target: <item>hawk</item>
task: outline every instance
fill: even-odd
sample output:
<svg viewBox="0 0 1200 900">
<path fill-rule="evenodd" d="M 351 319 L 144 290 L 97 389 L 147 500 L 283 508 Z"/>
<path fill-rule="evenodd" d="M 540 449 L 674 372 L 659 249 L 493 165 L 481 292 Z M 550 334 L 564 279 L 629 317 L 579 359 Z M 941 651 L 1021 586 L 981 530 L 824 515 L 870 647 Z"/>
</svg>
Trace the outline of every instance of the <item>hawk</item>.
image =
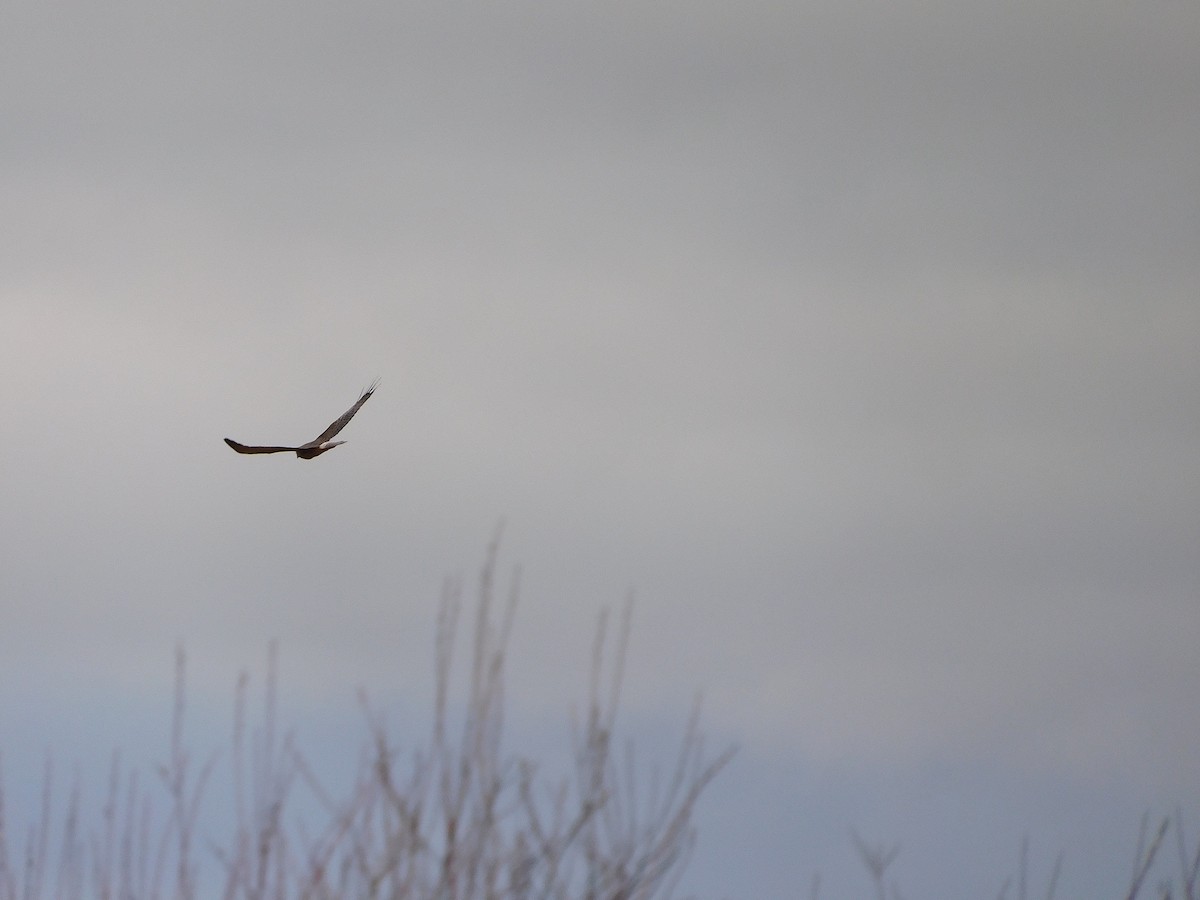
<svg viewBox="0 0 1200 900">
<path fill-rule="evenodd" d="M 295 452 L 298 458 L 311 459 L 346 442 L 332 440 L 350 421 L 367 400 L 372 396 L 379 382 L 378 377 L 361 395 L 355 404 L 337 419 L 315 439 L 299 446 L 247 446 L 225 437 L 225 442 L 238 453 L 251 454 L 286 452 Z"/>
</svg>

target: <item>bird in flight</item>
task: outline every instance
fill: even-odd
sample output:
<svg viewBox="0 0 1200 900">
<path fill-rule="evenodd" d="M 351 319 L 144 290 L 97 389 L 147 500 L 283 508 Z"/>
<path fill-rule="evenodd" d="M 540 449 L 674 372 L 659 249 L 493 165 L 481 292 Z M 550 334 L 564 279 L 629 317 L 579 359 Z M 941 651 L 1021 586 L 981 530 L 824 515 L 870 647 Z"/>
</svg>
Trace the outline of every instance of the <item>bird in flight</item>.
<svg viewBox="0 0 1200 900">
<path fill-rule="evenodd" d="M 298 446 L 247 446 L 225 437 L 225 442 L 238 453 L 251 454 L 286 452 L 295 452 L 298 458 L 311 459 L 345 442 L 332 440 L 350 421 L 367 400 L 372 396 L 379 382 L 378 377 L 361 395 L 355 404 L 332 423 L 324 432 L 312 441 Z"/>
</svg>

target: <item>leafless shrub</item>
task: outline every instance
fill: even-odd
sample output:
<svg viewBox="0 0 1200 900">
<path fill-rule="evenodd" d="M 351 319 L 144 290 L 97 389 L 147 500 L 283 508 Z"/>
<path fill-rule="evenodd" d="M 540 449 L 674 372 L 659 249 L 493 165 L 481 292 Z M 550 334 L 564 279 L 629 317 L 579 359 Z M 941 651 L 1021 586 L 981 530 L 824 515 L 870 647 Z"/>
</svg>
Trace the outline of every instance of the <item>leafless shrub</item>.
<svg viewBox="0 0 1200 900">
<path fill-rule="evenodd" d="M 626 605 L 615 640 L 609 640 L 607 615 L 600 619 L 585 717 L 572 728 L 573 762 L 568 776 L 549 782 L 534 761 L 507 753 L 503 739 L 506 653 L 516 613 L 517 578 L 501 601 L 495 597 L 496 542 L 492 543 L 481 574 L 465 666 L 455 666 L 463 607 L 461 585 L 446 584 L 435 632 L 434 709 L 427 740 L 403 756 L 382 715 L 360 692 L 366 736 L 349 796 L 334 796 L 277 723 L 276 646 L 269 647 L 263 713 L 256 727 L 247 727 L 248 677 L 237 682 L 229 771 L 232 788 L 232 829 L 224 841 L 201 840 L 209 828 L 210 782 L 218 759 L 215 753 L 199 765 L 184 744 L 185 657 L 181 647 L 176 653 L 176 686 L 168 752 L 150 792 L 115 755 L 95 829 L 87 830 L 81 820 L 81 791 L 76 785 L 68 795 L 57 853 L 51 845 L 53 771 L 47 762 L 39 817 L 16 848 L 11 841 L 0 787 L 0 900 L 40 900 L 50 889 L 59 900 L 93 897 L 103 900 L 183 900 L 219 894 L 228 900 L 363 900 L 458 900 L 594 898 L 598 900 L 642 900 L 670 896 L 694 840 L 692 818 L 699 795 L 733 753 L 729 749 L 710 760 L 704 751 L 697 704 L 685 727 L 677 758 L 664 777 L 652 769 L 648 789 L 639 784 L 632 742 L 614 754 L 614 732 L 632 609 Z M 315 829 L 292 813 L 297 790 L 304 790 L 322 813 Z M 452 688 L 459 668 L 466 679 L 461 698 Z M 13 851 L 20 853 L 24 865 L 12 866 Z"/>
<path fill-rule="evenodd" d="M 371 746 L 350 800 L 335 804 L 302 760 L 298 766 L 304 780 L 326 804 L 330 822 L 324 832 L 308 842 L 297 896 L 317 898 L 367 897 L 416 898 L 644 898 L 668 896 L 694 839 L 691 818 L 698 796 L 732 754 L 729 750 L 710 760 L 705 757 L 696 708 L 686 727 L 678 757 L 663 786 L 654 773 L 648 793 L 639 792 L 632 744 L 619 761 L 611 750 L 629 629 L 630 606 L 626 606 L 606 682 L 607 617 L 602 615 L 595 644 L 586 718 L 574 728 L 574 777 L 552 785 L 541 781 L 534 761 L 505 754 L 502 746 L 506 650 L 516 611 L 518 579 L 498 604 L 494 581 L 496 547 L 493 543 L 481 577 L 472 631 L 463 718 L 452 720 L 451 685 L 462 605 L 460 586 L 451 582 L 445 589 L 435 636 L 435 699 L 432 729 L 427 746 L 416 753 L 405 771 L 381 717 L 363 698 Z"/>
<path fill-rule="evenodd" d="M 1132 877 L 1124 900 L 1135 900 L 1140 894 L 1170 826 L 1169 817 L 1162 820 L 1147 844 L 1149 813 L 1141 819 Z M 898 854 L 900 845 L 868 844 L 852 828 L 851 836 L 861 862 L 871 876 L 878 900 L 886 900 L 887 890 L 885 883 L 886 873 Z M 1176 816 L 1176 832 L 1181 878 L 1180 900 L 1198 900 L 1196 885 L 1200 875 L 1200 843 L 1191 851 L 1184 832 L 1181 811 Z M 1017 877 L 1017 900 L 1028 900 L 1029 860 L 1029 840 L 1026 835 L 1020 846 Z M 1045 898 L 1051 900 L 1055 897 L 1062 871 L 1064 857 L 1061 851 L 1056 858 L 1047 882 Z M 1172 900 L 1175 896 L 1172 882 L 1168 879 L 1157 884 L 1159 900 Z M 1014 880 L 1010 877 L 1003 882 L 996 900 L 1006 900 Z M 899 888 L 893 882 L 890 895 L 896 900 L 902 900 Z M 815 899 L 819 882 L 815 878 L 812 895 Z"/>
<path fill-rule="evenodd" d="M 181 647 L 176 654 L 176 685 L 167 757 L 148 786 L 114 754 L 97 825 L 87 829 L 78 777 L 66 796 L 63 822 L 52 830 L 54 768 L 47 760 L 38 815 L 14 838 L 0 776 L 0 900 L 79 900 L 190 900 L 219 894 L 227 900 L 580 900 L 647 900 L 672 897 L 695 841 L 693 815 L 700 795 L 731 757 L 732 748 L 711 757 L 705 752 L 698 701 L 687 719 L 673 765 L 641 771 L 632 742 L 617 743 L 617 719 L 633 605 L 625 604 L 614 630 L 605 612 L 597 627 L 585 708 L 571 723 L 571 764 L 565 778 L 547 780 L 536 761 L 507 753 L 503 740 L 506 655 L 516 613 L 518 578 L 497 602 L 495 583 L 497 544 L 492 542 L 480 578 L 465 666 L 455 667 L 463 606 L 461 584 L 446 584 L 436 624 L 432 722 L 426 740 L 403 754 L 380 712 L 361 691 L 359 699 L 366 730 L 352 787 L 345 796 L 332 793 L 277 723 L 277 647 L 270 645 L 261 720 L 254 729 L 247 726 L 249 679 L 244 673 L 237 682 L 231 742 L 232 827 L 225 841 L 200 840 L 201 811 L 218 758 L 214 753 L 198 766 L 184 744 L 185 657 Z M 1191 850 L 1180 813 L 1174 821 L 1181 882 L 1160 881 L 1158 897 L 1200 900 L 1200 844 Z M 886 881 L 900 845 L 869 844 L 852 830 L 853 842 L 881 900 L 901 900 L 899 887 Z M 1171 824 L 1165 817 L 1151 837 L 1148 814 L 1142 821 L 1127 900 L 1138 900 Z M 321 812 L 315 829 L 292 812 L 297 789 L 306 792 Z M 1022 841 L 1016 883 L 1018 900 L 1027 900 L 1029 844 Z M 1062 867 L 1060 853 L 1048 878 L 1047 900 L 1054 899 Z M 453 691 L 456 668 L 465 669 L 461 699 Z M 809 894 L 816 900 L 822 881 L 814 875 Z M 1006 900 L 1011 878 L 998 895 Z"/>
</svg>

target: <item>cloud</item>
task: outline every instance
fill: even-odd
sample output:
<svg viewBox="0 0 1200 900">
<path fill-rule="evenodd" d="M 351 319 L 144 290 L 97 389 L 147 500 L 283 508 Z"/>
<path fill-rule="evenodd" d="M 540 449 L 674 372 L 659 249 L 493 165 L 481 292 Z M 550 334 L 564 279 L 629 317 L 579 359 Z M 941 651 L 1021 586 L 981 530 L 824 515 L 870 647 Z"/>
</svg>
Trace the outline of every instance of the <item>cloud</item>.
<svg viewBox="0 0 1200 900">
<path fill-rule="evenodd" d="M 506 517 L 505 559 L 524 568 L 513 698 L 536 714 L 573 700 L 597 607 L 637 594 L 630 713 L 650 717 L 704 687 L 713 728 L 771 756 L 887 767 L 936 758 L 1092 779 L 1187 792 L 1195 768 L 1194 549 L 1198 532 L 1196 253 L 1194 5 L 989 8 L 947 3 L 701 4 L 582 8 L 544 3 L 470 10 L 419 4 L 169 11 L 138 3 L 16 12 L 0 41 L 0 103 L 8 123 L 0 170 L 7 211 L 0 228 L 0 401 L 20 438 L 5 445 L 0 531 L 13 555 L 1 573 L 8 672 L 39 671 L 66 696 L 79 667 L 121 690 L 162 678 L 164 653 L 181 637 L 216 668 L 244 664 L 274 635 L 297 657 L 295 691 L 325 703 L 339 682 L 418 681 L 427 669 L 431 614 L 444 574 L 469 575 L 498 518 Z M 335 455 L 313 462 L 235 457 L 220 438 L 307 438 L 378 374 L 384 382 Z"/>
</svg>

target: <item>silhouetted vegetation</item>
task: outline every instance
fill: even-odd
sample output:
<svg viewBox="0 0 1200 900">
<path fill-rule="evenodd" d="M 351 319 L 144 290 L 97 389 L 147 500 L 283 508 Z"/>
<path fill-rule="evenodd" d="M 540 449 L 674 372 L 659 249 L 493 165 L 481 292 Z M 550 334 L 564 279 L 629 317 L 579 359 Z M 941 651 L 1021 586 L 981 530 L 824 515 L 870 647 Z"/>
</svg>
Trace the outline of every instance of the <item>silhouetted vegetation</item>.
<svg viewBox="0 0 1200 900">
<path fill-rule="evenodd" d="M 677 759 L 664 783 L 639 784 L 631 747 L 616 753 L 614 734 L 630 621 L 628 605 L 613 636 L 607 616 L 602 614 L 594 644 L 586 716 L 573 723 L 572 772 L 559 782 L 545 782 L 535 761 L 507 753 L 502 742 L 506 653 L 516 608 L 515 590 L 498 605 L 494 592 L 495 542 L 483 567 L 467 659 L 465 698 L 455 703 L 450 694 L 463 606 L 459 588 L 447 586 L 436 626 L 433 722 L 424 745 L 402 755 L 379 714 L 360 696 L 366 727 L 359 767 L 348 797 L 331 793 L 277 722 L 275 647 L 270 649 L 263 720 L 251 730 L 246 723 L 248 680 L 244 674 L 237 685 L 232 745 L 234 827 L 224 844 L 198 834 L 216 756 L 199 765 L 184 745 L 185 655 L 177 652 L 176 693 L 167 759 L 149 786 L 115 759 L 99 822 L 92 828 L 81 821 L 80 789 L 71 790 L 64 819 L 52 829 L 51 773 L 47 768 L 39 820 L 28 830 L 22 846 L 13 846 L 0 791 L 0 900 L 158 898 L 373 898 L 666 898 L 672 893 L 694 841 L 692 814 L 700 794 L 733 753 L 705 757 L 697 707 L 686 725 Z M 323 812 L 314 831 L 286 813 L 299 790 Z"/>
<path fill-rule="evenodd" d="M 693 816 L 699 796 L 734 753 L 731 747 L 711 758 L 705 753 L 697 703 L 686 723 L 674 763 L 663 777 L 640 778 L 631 743 L 613 744 L 632 612 L 627 604 L 616 626 L 602 613 L 594 642 L 585 713 L 573 720 L 569 773 L 557 782 L 542 777 L 537 761 L 508 752 L 503 744 L 505 663 L 516 610 L 516 587 L 498 601 L 494 585 L 497 545 L 493 542 L 482 570 L 465 663 L 456 667 L 463 609 L 462 590 L 450 583 L 443 594 L 435 631 L 432 721 L 424 740 L 402 754 L 379 712 L 359 693 L 365 728 L 356 745 L 358 764 L 348 792 L 332 792 L 277 722 L 276 647 L 269 650 L 262 719 L 247 725 L 248 677 L 243 673 L 236 688 L 230 767 L 232 818 L 221 841 L 199 827 L 218 755 L 199 764 L 184 744 L 186 661 L 182 647 L 177 651 L 174 706 L 166 758 L 148 784 L 115 757 L 98 821 L 85 823 L 78 784 L 69 792 L 61 822 L 54 816 L 51 767 L 47 764 L 38 816 L 14 839 L 0 783 L 0 900 L 147 900 L 222 897 L 226 900 L 359 900 L 364 897 L 397 900 L 646 900 L 672 897 L 695 842 Z M 1175 833 L 1180 877 L 1154 885 L 1156 900 L 1200 900 L 1200 845 L 1190 850 L 1181 813 L 1151 829 L 1148 815 L 1142 821 L 1128 889 L 1113 896 L 1133 900 L 1152 895 L 1146 881 L 1168 835 Z M 851 839 L 878 900 L 905 900 L 888 871 L 902 851 L 899 844 L 872 844 L 851 830 Z M 1021 842 L 1015 876 L 1002 881 L 996 900 L 1055 899 L 1064 860 L 1059 854 L 1042 889 L 1031 889 L 1028 839 Z M 452 695 L 452 673 L 466 679 L 462 697 Z M 823 887 L 818 874 L 804 892 L 817 900 Z M 291 814 L 299 798 L 315 816 Z"/>
<path fill-rule="evenodd" d="M 1153 896 L 1160 900 L 1200 900 L 1197 885 L 1200 880 L 1200 842 L 1192 852 L 1184 832 L 1182 811 L 1178 810 L 1173 823 L 1179 857 L 1179 884 L 1167 879 L 1158 882 Z M 1162 818 L 1148 842 L 1150 818 L 1148 814 L 1142 817 L 1129 886 L 1123 894 L 1113 894 L 1131 900 L 1146 896 L 1146 881 L 1172 824 L 1170 817 Z M 887 870 L 900 854 L 900 845 L 873 845 L 865 841 L 852 829 L 851 836 L 860 860 L 870 876 L 878 900 L 905 900 L 898 883 L 887 881 Z M 1043 890 L 1031 894 L 1029 871 L 1029 844 L 1027 836 L 1021 842 L 1016 876 L 1004 880 L 996 896 L 998 900 L 1029 900 L 1032 896 L 1055 900 L 1063 864 L 1063 854 L 1057 856 Z M 811 897 L 817 900 L 821 881 L 817 877 L 813 883 Z"/>
</svg>

